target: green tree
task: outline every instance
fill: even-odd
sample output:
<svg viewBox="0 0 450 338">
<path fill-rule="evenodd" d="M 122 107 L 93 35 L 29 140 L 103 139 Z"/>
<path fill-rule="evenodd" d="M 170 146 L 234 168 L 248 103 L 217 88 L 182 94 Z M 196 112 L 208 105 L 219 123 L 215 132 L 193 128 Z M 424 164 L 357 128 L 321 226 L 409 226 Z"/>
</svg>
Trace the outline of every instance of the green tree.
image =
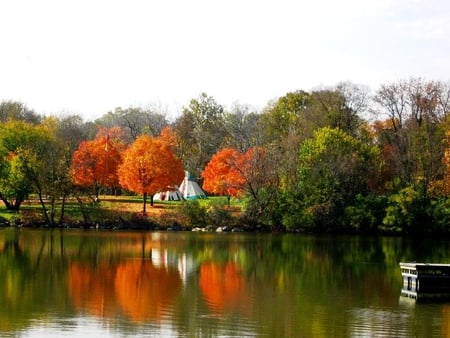
<svg viewBox="0 0 450 338">
<path fill-rule="evenodd" d="M 287 206 L 287 211 L 283 221 L 287 227 L 308 227 L 312 230 L 336 230 L 346 226 L 342 223 L 345 207 L 354 205 L 357 195 L 368 195 L 370 191 L 370 180 L 379 173 L 376 173 L 380 167 L 377 161 L 379 157 L 377 148 L 368 145 L 356 139 L 339 129 L 325 127 L 316 131 L 313 138 L 306 140 L 300 148 L 298 173 L 299 181 L 294 185 L 285 186 L 285 195 Z"/>
<path fill-rule="evenodd" d="M 308 119 L 308 108 L 311 104 L 311 95 L 305 91 L 299 90 L 300 91 L 290 92 L 271 103 L 265 109 L 262 115 L 262 121 L 264 126 L 265 136 L 265 143 L 267 144 L 283 140 L 290 137 L 290 135 L 298 135 L 299 133 L 308 132 L 305 123 Z"/>
<path fill-rule="evenodd" d="M 65 213 L 65 205 L 66 199 L 72 190 L 73 186 L 70 181 L 69 172 L 70 157 L 68 153 L 67 144 L 61 136 L 59 120 L 53 117 L 49 117 L 38 125 L 29 128 L 30 135 L 26 137 L 33 137 L 25 144 L 17 148 L 16 153 L 20 162 L 20 169 L 31 184 L 33 192 L 37 194 L 40 203 L 45 224 L 49 226 L 54 226 L 63 222 Z"/>
<path fill-rule="evenodd" d="M 18 120 L 31 123 L 33 124 L 37 124 L 42 121 L 43 118 L 37 114 L 32 110 L 28 109 L 25 104 L 15 101 L 4 101 L 0 103 L 0 121 L 5 122 L 9 120 Z"/>
<path fill-rule="evenodd" d="M 388 230 L 410 234 L 414 234 L 427 232 L 427 226 L 432 217 L 426 214 L 429 206 L 429 202 L 420 191 L 420 187 L 414 187 L 410 186 L 402 189 L 396 193 L 394 193 L 389 196 L 388 205 L 386 209 L 386 215 L 383 220 L 383 223 Z"/>
<path fill-rule="evenodd" d="M 42 136 L 39 127 L 23 121 L 13 120 L 0 124 L 0 151 L 2 158 L 0 169 L 0 198 L 8 209 L 19 209 L 22 203 L 28 196 L 32 189 L 32 183 L 23 166 L 23 160 L 22 153 L 26 153 L 34 152 L 33 148 L 38 147 Z"/>
<path fill-rule="evenodd" d="M 297 151 L 302 143 L 305 139 L 312 136 L 313 132 L 317 127 L 314 120 L 311 117 L 311 94 L 300 90 L 295 92 L 290 92 L 276 101 L 269 104 L 264 110 L 261 116 L 261 125 L 260 129 L 263 130 L 264 140 L 262 145 L 272 153 L 278 155 L 278 170 L 281 175 L 293 183 L 298 181 L 297 173 L 298 163 Z"/>
<path fill-rule="evenodd" d="M 214 98 L 202 92 L 198 99 L 192 99 L 188 107 L 185 107 L 181 116 L 175 121 L 174 130 L 181 141 L 179 148 L 181 153 L 180 154 L 186 169 L 197 177 L 209 161 L 214 153 L 218 151 L 223 143 L 226 132 L 224 126 L 224 108 L 215 101 Z"/>
</svg>

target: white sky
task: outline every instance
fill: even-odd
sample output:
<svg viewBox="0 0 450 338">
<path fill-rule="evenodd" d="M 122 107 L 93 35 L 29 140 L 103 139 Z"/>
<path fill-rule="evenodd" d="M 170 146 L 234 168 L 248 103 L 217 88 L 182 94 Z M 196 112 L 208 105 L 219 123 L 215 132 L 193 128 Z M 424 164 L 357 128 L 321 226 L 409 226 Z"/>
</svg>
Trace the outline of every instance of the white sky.
<svg viewBox="0 0 450 338">
<path fill-rule="evenodd" d="M 379 85 L 415 76 L 448 82 L 450 78 L 450 1 L 446 0 L 233 0 L 222 1 L 207 0 L 0 0 L 0 101 L 12 99 L 22 102 L 40 114 L 81 114 L 86 120 L 94 119 L 117 107 L 160 105 L 167 107 L 169 116 L 177 114 L 203 91 L 215 98 L 218 103 L 228 107 L 235 101 L 261 108 L 271 100 L 298 89 L 309 90 L 318 86 L 330 86 L 344 80 L 366 85 L 375 91 Z"/>
</svg>

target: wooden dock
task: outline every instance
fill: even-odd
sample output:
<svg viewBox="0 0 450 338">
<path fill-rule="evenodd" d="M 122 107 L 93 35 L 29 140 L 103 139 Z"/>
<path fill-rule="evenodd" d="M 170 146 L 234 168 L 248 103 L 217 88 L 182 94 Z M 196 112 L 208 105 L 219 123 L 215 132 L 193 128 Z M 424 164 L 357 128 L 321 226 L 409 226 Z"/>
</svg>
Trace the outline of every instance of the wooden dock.
<svg viewBox="0 0 450 338">
<path fill-rule="evenodd" d="M 450 264 L 439 264 L 417 263 L 405 263 L 399 262 L 403 279 L 403 285 L 401 293 L 402 296 L 419 300 L 424 300 L 429 299 L 433 300 L 444 299 L 450 299 Z"/>
</svg>

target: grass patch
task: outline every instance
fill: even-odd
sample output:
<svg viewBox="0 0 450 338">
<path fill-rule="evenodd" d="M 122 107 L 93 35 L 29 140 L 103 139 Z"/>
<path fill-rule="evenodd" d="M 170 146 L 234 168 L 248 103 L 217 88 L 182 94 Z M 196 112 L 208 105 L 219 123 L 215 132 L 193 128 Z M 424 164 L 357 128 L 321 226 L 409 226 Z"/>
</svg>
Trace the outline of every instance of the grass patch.
<svg viewBox="0 0 450 338">
<path fill-rule="evenodd" d="M 88 198 L 83 199 L 81 206 L 75 199 L 67 199 L 65 204 L 63 224 L 71 225 L 82 224 L 88 226 L 100 225 L 108 228 L 120 226 L 126 224 L 130 227 L 137 223 L 151 225 L 158 224 L 164 227 L 168 227 L 174 224 L 181 224 L 188 227 L 200 222 L 204 218 L 209 224 L 219 224 L 221 220 L 227 221 L 228 215 L 237 215 L 241 209 L 240 200 L 231 199 L 229 206 L 227 197 L 217 196 L 189 201 L 154 201 L 154 205 L 150 206 L 150 200 L 147 201 L 146 213 L 142 214 L 143 202 L 142 196 L 117 196 L 101 195 L 98 202 Z M 0 224 L 2 219 L 14 225 L 17 219 L 28 225 L 36 225 L 43 224 L 44 218 L 42 207 L 38 200 L 31 199 L 24 202 L 19 211 L 12 211 L 0 206 Z M 61 210 L 57 208 L 55 220 L 58 223 Z"/>
</svg>

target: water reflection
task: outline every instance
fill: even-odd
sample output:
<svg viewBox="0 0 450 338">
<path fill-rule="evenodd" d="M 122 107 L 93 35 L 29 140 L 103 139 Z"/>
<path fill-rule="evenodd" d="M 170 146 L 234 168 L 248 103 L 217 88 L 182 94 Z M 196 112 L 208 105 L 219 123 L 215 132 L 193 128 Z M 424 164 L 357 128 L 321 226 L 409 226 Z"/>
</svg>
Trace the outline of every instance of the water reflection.
<svg viewBox="0 0 450 338">
<path fill-rule="evenodd" d="M 323 237 L 286 235 L 159 233 L 123 233 L 26 230 L 0 229 L 0 336 L 82 336 L 94 334 L 109 336 L 163 335 L 168 336 L 256 336 L 279 337 L 308 336 L 392 336 L 448 336 L 449 308 L 447 304 L 426 304 L 406 303 L 399 297 L 402 283 L 398 262 L 408 260 L 443 262 L 449 261 L 449 245 L 446 241 L 412 242 L 394 238 Z"/>
<path fill-rule="evenodd" d="M 122 263 L 118 266 L 114 283 L 116 295 L 119 304 L 126 314 L 128 318 L 135 322 L 144 322 L 148 320 L 160 320 L 164 314 L 169 314 L 173 312 L 172 308 L 182 284 L 180 275 L 177 270 L 163 267 L 159 268 L 155 267 L 151 261 L 143 260 L 137 260 Z"/>
<path fill-rule="evenodd" d="M 115 317 L 117 305 L 114 289 L 114 282 L 116 271 L 108 264 L 103 263 L 94 267 L 89 266 L 85 263 L 74 263 L 70 263 L 68 274 L 68 288 L 70 299 L 78 313 L 92 315 L 100 318 L 111 317 Z"/>
<path fill-rule="evenodd" d="M 209 309 L 214 313 L 244 312 L 248 305 L 246 306 L 248 299 L 248 292 L 242 272 L 239 266 L 235 263 L 230 262 L 222 265 L 212 262 L 203 263 L 200 269 L 200 279 L 199 284 L 205 301 Z"/>
</svg>

